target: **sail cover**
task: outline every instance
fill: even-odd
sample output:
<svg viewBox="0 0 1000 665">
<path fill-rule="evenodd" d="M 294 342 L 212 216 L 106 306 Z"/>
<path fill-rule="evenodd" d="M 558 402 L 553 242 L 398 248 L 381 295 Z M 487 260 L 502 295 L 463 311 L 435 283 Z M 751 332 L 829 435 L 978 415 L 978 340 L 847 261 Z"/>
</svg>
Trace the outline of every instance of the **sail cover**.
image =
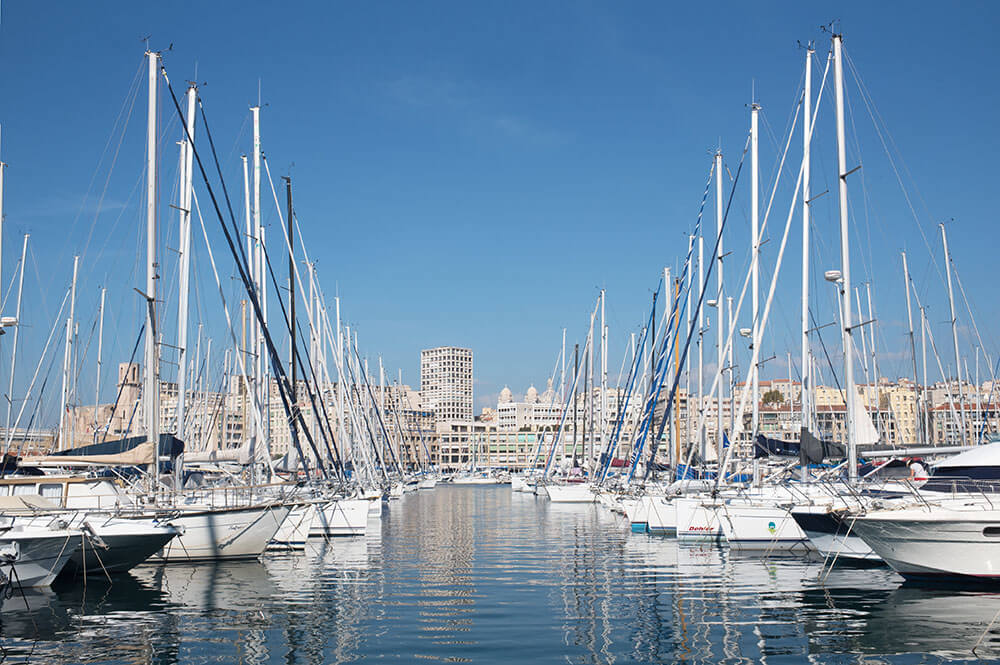
<svg viewBox="0 0 1000 665">
<path fill-rule="evenodd" d="M 825 458 L 841 458 L 846 457 L 846 451 L 843 445 L 821 440 L 812 434 L 808 429 L 803 427 L 800 436 L 800 460 L 803 465 L 812 463 L 821 464 Z"/>
<path fill-rule="evenodd" d="M 46 456 L 30 457 L 23 460 L 24 464 L 47 464 L 117 466 L 141 466 L 151 464 L 157 451 L 152 441 L 143 436 L 136 436 L 54 452 Z M 160 457 L 168 457 L 173 460 L 184 451 L 184 443 L 172 434 L 160 434 L 158 452 Z"/>
<path fill-rule="evenodd" d="M 796 442 L 790 442 L 767 437 L 762 434 L 758 434 L 755 441 L 755 457 L 759 458 L 773 455 L 778 456 L 789 456 L 793 457 L 800 454 L 800 444 Z"/>
</svg>

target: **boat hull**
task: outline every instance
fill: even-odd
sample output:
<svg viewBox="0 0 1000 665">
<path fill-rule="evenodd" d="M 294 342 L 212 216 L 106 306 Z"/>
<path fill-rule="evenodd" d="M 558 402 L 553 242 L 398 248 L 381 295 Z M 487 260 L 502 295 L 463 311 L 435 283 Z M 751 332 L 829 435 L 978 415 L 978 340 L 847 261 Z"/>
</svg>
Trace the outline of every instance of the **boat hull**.
<svg viewBox="0 0 1000 665">
<path fill-rule="evenodd" d="M 704 499 L 696 498 L 677 498 L 672 502 L 676 509 L 676 534 L 679 540 L 694 541 L 710 541 L 721 542 L 724 537 L 718 513 L 719 506 Z"/>
<path fill-rule="evenodd" d="M 578 484 L 554 485 L 546 485 L 545 488 L 549 498 L 554 503 L 594 503 L 596 500 L 596 496 L 591 486 L 586 483 L 580 483 Z"/>
<path fill-rule="evenodd" d="M 80 531 L 60 530 L 41 530 L 28 529 L 21 531 L 10 531 L 0 537 L 0 548 L 9 549 L 16 542 L 16 556 L 14 562 L 1 564 L 0 568 L 5 576 L 13 578 L 14 583 L 26 588 L 49 586 L 65 567 L 71 558 L 81 547 L 82 537 Z"/>
<path fill-rule="evenodd" d="M 867 563 L 878 563 L 881 559 L 864 540 L 845 523 L 838 514 L 832 513 L 825 507 L 802 507 L 791 510 L 792 517 L 809 539 L 812 546 L 822 557 L 837 561 Z"/>
<path fill-rule="evenodd" d="M 312 503 L 307 503 L 292 507 L 287 516 L 267 546 L 267 550 L 304 550 L 311 526 L 317 513 L 316 504 Z"/>
<path fill-rule="evenodd" d="M 663 496 L 647 496 L 642 499 L 639 518 L 645 517 L 647 531 L 652 534 L 665 535 L 675 535 L 677 531 L 677 513 L 676 508 L 670 500 Z M 635 527 L 633 522 L 633 531 Z"/>
<path fill-rule="evenodd" d="M 169 542 L 166 546 L 150 559 L 151 562 L 182 562 L 249 559 L 261 556 L 290 510 L 290 505 L 275 504 L 266 506 L 183 511 L 175 517 L 171 517 L 170 522 L 181 530 L 182 534 Z"/>
<path fill-rule="evenodd" d="M 180 530 L 169 524 L 162 523 L 152 517 L 122 518 L 106 518 L 90 516 L 85 521 L 85 525 L 96 537 L 85 539 L 82 546 L 72 557 L 63 571 L 63 575 L 78 574 L 98 575 L 124 573 L 148 560 L 180 534 Z"/>
<path fill-rule="evenodd" d="M 316 516 L 309 532 L 310 537 L 358 536 L 365 535 L 367 527 L 369 512 L 369 501 L 365 499 L 337 499 L 317 508 Z"/>
<path fill-rule="evenodd" d="M 772 551 L 807 552 L 813 549 L 808 537 L 802 530 L 786 509 L 777 506 L 728 504 L 719 510 L 724 535 L 731 549 L 749 551 Z"/>
<path fill-rule="evenodd" d="M 908 579 L 919 580 L 956 580 L 985 579 L 1000 582 L 1000 511 L 980 511 L 971 515 L 956 511 L 941 511 L 934 514 L 913 514 L 917 511 L 874 513 L 854 519 L 853 529 L 894 570 Z"/>
</svg>

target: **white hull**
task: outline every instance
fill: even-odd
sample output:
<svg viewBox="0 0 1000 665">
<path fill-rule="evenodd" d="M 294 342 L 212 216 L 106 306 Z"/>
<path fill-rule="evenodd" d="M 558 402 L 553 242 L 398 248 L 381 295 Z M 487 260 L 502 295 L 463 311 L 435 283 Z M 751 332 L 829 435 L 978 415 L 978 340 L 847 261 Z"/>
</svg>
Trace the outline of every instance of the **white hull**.
<svg viewBox="0 0 1000 665">
<path fill-rule="evenodd" d="M 455 485 L 494 485 L 501 484 L 499 480 L 491 477 L 475 476 L 457 476 L 452 478 L 451 483 Z"/>
<path fill-rule="evenodd" d="M 812 549 L 808 536 L 799 527 L 786 509 L 769 505 L 731 503 L 718 510 L 723 533 L 732 549 L 741 550 L 756 550 L 806 552 Z"/>
<path fill-rule="evenodd" d="M 672 501 L 663 496 L 643 496 L 635 519 L 645 521 L 646 530 L 650 533 L 656 534 L 673 535 L 677 533 L 677 510 Z M 639 530 L 639 526 L 633 521 L 633 530 Z"/>
<path fill-rule="evenodd" d="M 366 499 L 337 499 L 318 507 L 316 515 L 309 533 L 310 537 L 355 536 L 365 535 L 369 513 L 369 506 L 370 502 Z"/>
<path fill-rule="evenodd" d="M 533 491 L 533 487 L 529 486 L 527 480 L 521 476 L 512 475 L 511 480 L 511 489 L 515 492 L 529 492 Z"/>
<path fill-rule="evenodd" d="M 594 503 L 596 500 L 596 496 L 591 486 L 587 483 L 579 483 L 577 484 L 555 485 L 546 485 L 545 488 L 549 498 L 554 503 Z"/>
<path fill-rule="evenodd" d="M 721 541 L 724 536 L 718 513 L 718 505 L 713 503 L 707 498 L 676 498 L 672 502 L 676 509 L 676 532 L 678 539 L 693 541 Z"/>
<path fill-rule="evenodd" d="M 920 509 L 875 511 L 853 521 L 853 528 L 864 541 L 895 570 L 903 576 L 920 578 L 951 577 L 1000 579 L 1000 510 L 953 510 L 936 508 L 932 510 Z"/>
<path fill-rule="evenodd" d="M 307 503 L 293 506 L 268 545 L 266 549 L 285 550 L 300 550 L 305 548 L 311 526 L 317 512 L 316 503 Z"/>
<path fill-rule="evenodd" d="M 437 480 L 433 478 L 427 478 L 420 481 L 418 485 L 418 490 L 424 490 L 435 489 L 437 482 Z"/>
<path fill-rule="evenodd" d="M 14 528 L 0 536 L 0 549 L 17 552 L 12 563 L 1 563 L 0 568 L 4 575 L 11 577 L 23 587 L 49 586 L 66 565 L 69 560 L 81 547 L 81 533 L 77 531 L 62 530 L 37 529 L 28 527 L 24 529 Z"/>
<path fill-rule="evenodd" d="M 260 557 L 291 509 L 289 505 L 274 504 L 269 506 L 181 511 L 179 515 L 171 518 L 170 522 L 181 530 L 182 534 L 173 539 L 150 560 L 167 562 L 245 559 Z"/>
</svg>

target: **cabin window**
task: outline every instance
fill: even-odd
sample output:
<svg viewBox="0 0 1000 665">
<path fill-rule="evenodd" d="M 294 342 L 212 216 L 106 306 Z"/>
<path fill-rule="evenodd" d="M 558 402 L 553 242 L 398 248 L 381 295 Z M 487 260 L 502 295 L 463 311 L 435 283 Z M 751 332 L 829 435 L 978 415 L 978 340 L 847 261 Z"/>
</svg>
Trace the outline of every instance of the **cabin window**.
<svg viewBox="0 0 1000 665">
<path fill-rule="evenodd" d="M 987 537 L 1000 537 L 1000 526 L 991 526 L 983 528 L 983 535 Z"/>
<path fill-rule="evenodd" d="M 39 493 L 42 497 L 61 500 L 62 496 L 62 485 L 53 483 L 39 484 Z"/>
<path fill-rule="evenodd" d="M 10 486 L 6 485 L 0 485 L 0 496 L 9 496 L 10 494 Z"/>
<path fill-rule="evenodd" d="M 19 484 L 13 486 L 13 495 L 26 495 L 37 494 L 36 488 L 36 484 Z"/>
</svg>

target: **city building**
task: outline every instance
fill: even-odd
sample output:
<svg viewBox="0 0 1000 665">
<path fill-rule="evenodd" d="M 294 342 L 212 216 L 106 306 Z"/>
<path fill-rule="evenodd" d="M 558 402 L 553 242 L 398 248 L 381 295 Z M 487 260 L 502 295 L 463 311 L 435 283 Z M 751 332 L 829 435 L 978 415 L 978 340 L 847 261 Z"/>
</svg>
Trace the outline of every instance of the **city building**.
<svg viewBox="0 0 1000 665">
<path fill-rule="evenodd" d="M 420 383 L 420 395 L 423 408 L 433 412 L 437 421 L 473 421 L 473 355 L 470 349 L 448 346 L 421 350 Z"/>
</svg>

